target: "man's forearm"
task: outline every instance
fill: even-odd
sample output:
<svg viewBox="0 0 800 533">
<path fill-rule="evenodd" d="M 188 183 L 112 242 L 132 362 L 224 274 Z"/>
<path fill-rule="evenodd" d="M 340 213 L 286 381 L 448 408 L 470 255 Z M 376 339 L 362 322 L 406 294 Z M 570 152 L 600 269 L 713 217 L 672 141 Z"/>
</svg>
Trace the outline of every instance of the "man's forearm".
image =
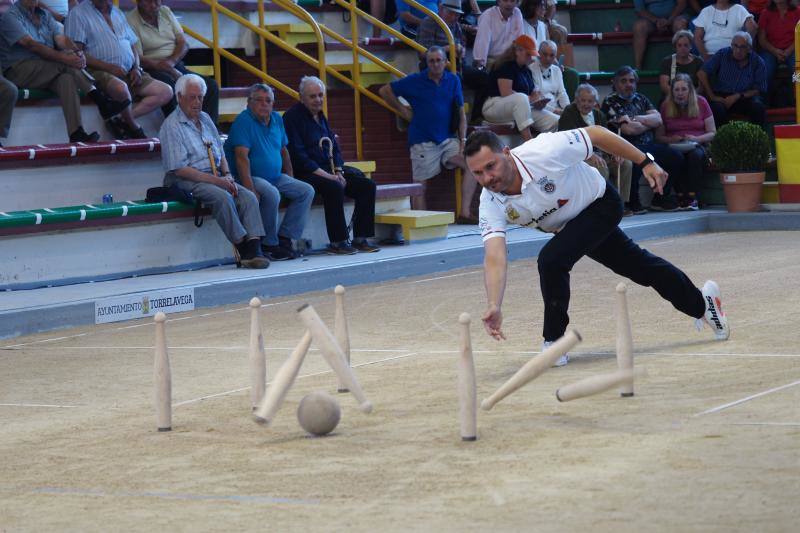
<svg viewBox="0 0 800 533">
<path fill-rule="evenodd" d="M 188 44 L 183 36 L 179 35 L 176 39 L 176 44 L 173 53 L 167 58 L 175 64 L 182 60 L 188 52 L 189 48 Z"/>
<path fill-rule="evenodd" d="M 174 171 L 174 174 L 180 178 L 183 179 L 195 182 L 214 184 L 216 178 L 211 174 L 200 171 L 192 167 L 183 167 Z"/>
<path fill-rule="evenodd" d="M 254 185 L 252 179 L 249 158 L 247 154 L 240 154 L 237 149 L 235 156 L 235 161 L 239 180 L 244 187 L 254 192 L 255 192 Z"/>
<path fill-rule="evenodd" d="M 635 163 L 640 163 L 645 158 L 644 153 L 629 142 L 621 137 L 600 126 L 590 126 L 584 129 L 589 136 L 593 146 L 615 156 L 619 156 Z"/>
<path fill-rule="evenodd" d="M 495 237 L 485 242 L 484 277 L 488 306 L 495 306 L 499 309 L 502 305 L 506 285 L 507 271 L 507 260 L 505 248 L 505 239 L 499 237 Z"/>
</svg>

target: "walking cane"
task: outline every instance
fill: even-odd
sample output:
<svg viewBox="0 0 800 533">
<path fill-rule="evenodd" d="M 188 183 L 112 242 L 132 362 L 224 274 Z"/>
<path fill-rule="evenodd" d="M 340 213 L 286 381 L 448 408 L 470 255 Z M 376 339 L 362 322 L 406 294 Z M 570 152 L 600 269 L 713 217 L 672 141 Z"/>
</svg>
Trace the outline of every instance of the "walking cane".
<svg viewBox="0 0 800 533">
<path fill-rule="evenodd" d="M 212 175 L 218 178 L 218 173 L 216 164 L 212 148 L 212 143 L 209 141 L 205 141 L 204 143 L 206 147 Z M 233 255 L 237 268 L 241 268 L 241 257 L 236 245 L 232 242 L 233 251 Z"/>
<path fill-rule="evenodd" d="M 334 145 L 330 137 L 325 136 L 320 138 L 319 142 L 319 146 L 323 153 L 327 152 L 329 160 L 332 174 L 336 172 L 334 159 L 333 152 Z M 353 224 L 353 220 L 355 215 L 355 211 L 354 211 L 346 230 L 349 237 Z M 327 151 L 324 144 L 328 144 Z"/>
<path fill-rule="evenodd" d="M 327 152 L 330 164 L 331 172 L 335 174 L 335 166 L 333 154 L 333 142 L 330 138 L 326 136 L 327 137 L 321 137 L 319 141 L 319 146 L 323 153 Z M 324 146 L 324 145 L 326 142 L 328 145 L 327 151 Z"/>
</svg>

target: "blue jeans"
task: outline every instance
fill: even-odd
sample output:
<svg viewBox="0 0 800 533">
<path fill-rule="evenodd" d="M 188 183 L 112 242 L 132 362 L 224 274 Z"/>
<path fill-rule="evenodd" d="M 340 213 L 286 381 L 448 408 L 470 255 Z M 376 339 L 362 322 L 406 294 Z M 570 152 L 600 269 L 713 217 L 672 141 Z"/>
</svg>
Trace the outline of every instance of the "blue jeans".
<svg viewBox="0 0 800 533">
<path fill-rule="evenodd" d="M 766 69 L 766 74 L 768 86 L 768 95 L 772 96 L 772 91 L 775 83 L 774 78 L 775 73 L 778 67 L 778 59 L 771 53 L 767 51 L 761 51 L 757 53 L 764 61 Z M 795 63 L 795 53 L 791 53 L 784 62 L 789 68 L 790 73 L 794 73 Z"/>
<path fill-rule="evenodd" d="M 271 182 L 259 177 L 252 176 L 254 187 L 260 196 L 259 207 L 265 232 L 262 243 L 267 246 L 275 246 L 279 244 L 278 236 L 296 240 L 301 237 L 309 216 L 311 204 L 314 198 L 314 187 L 295 179 L 285 174 L 281 174 L 277 179 Z M 279 228 L 279 207 L 281 195 L 288 199 L 289 204 Z"/>
</svg>

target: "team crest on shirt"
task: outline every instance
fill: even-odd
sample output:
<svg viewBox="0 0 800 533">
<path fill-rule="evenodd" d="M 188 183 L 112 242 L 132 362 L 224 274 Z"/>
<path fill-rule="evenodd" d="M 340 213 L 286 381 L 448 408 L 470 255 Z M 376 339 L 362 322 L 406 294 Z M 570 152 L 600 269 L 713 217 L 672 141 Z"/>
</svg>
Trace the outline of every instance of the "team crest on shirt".
<svg viewBox="0 0 800 533">
<path fill-rule="evenodd" d="M 512 205 L 508 205 L 506 208 L 506 213 L 508 220 L 513 221 L 515 221 L 520 218 L 520 214 L 519 213 Z"/>
<path fill-rule="evenodd" d="M 554 193 L 556 189 L 555 183 L 546 176 L 538 179 L 536 183 L 540 186 L 541 190 L 545 193 L 550 194 Z"/>
</svg>

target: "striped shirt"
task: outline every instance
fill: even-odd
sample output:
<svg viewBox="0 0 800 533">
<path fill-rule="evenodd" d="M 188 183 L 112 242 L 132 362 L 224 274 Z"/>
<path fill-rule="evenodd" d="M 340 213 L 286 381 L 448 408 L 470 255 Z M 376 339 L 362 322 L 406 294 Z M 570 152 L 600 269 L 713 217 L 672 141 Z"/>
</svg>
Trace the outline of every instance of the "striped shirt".
<svg viewBox="0 0 800 533">
<path fill-rule="evenodd" d="M 127 72 L 133 67 L 135 59 L 132 47 L 138 40 L 128 23 L 123 12 L 113 5 L 110 16 L 114 27 L 113 31 L 102 14 L 90 0 L 84 0 L 80 4 L 70 11 L 65 22 L 66 35 L 73 41 L 84 45 L 86 54 L 92 57 L 111 64 L 117 65 Z"/>
<path fill-rule="evenodd" d="M 55 48 L 54 36 L 62 34 L 62 27 L 52 16 L 49 12 L 37 7 L 35 11 L 39 18 L 39 25 L 35 24 L 31 18 L 29 11 L 18 2 L 10 7 L 0 20 L 0 58 L 6 67 L 10 67 L 22 60 L 41 57 L 19 44 L 19 40 L 27 36 L 39 43 L 51 48 Z"/>
<path fill-rule="evenodd" d="M 767 94 L 767 82 L 766 69 L 763 59 L 754 52 L 750 50 L 747 64 L 741 68 L 734 57 L 731 47 L 726 47 L 718 51 L 704 64 L 703 69 L 712 79 L 712 88 L 715 93 L 728 94 L 740 93 L 753 89 L 757 89 L 763 94 Z"/>
<path fill-rule="evenodd" d="M 167 172 L 189 167 L 211 174 L 211 167 L 208 155 L 207 142 L 211 145 L 217 171 L 221 172 L 220 164 L 223 152 L 223 146 L 217 130 L 208 114 L 201 112 L 199 117 L 200 129 L 178 106 L 163 122 L 159 132 L 161 147 L 162 166 Z"/>
</svg>

